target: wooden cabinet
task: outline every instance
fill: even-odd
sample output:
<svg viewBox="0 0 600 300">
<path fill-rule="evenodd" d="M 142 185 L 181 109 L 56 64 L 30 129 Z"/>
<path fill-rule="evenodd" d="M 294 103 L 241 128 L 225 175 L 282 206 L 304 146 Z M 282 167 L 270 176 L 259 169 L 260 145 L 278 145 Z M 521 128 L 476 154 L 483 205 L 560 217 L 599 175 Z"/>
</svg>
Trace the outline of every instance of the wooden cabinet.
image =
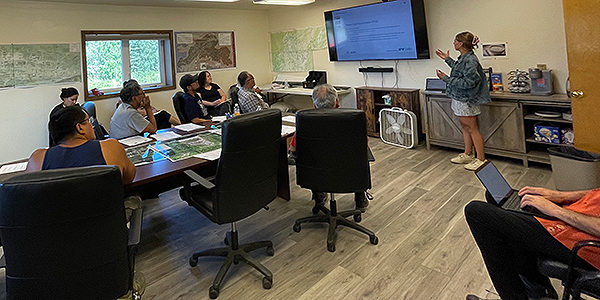
<svg viewBox="0 0 600 300">
<path fill-rule="evenodd" d="M 550 163 L 549 156 L 545 148 L 558 144 L 553 144 L 538 142 L 533 139 L 534 124 L 544 121 L 549 121 L 563 124 L 561 128 L 570 126 L 570 121 L 559 118 L 544 118 L 534 115 L 535 111 L 546 111 L 567 112 L 570 107 L 570 100 L 564 95 L 540 96 L 532 96 L 528 94 L 494 93 L 492 97 L 492 102 L 481 106 L 481 113 L 478 118 L 480 129 L 485 142 L 485 153 L 521 159 L 526 167 L 529 160 L 544 163 Z M 432 144 L 460 149 L 465 149 L 460 124 L 451 109 L 451 100 L 443 94 L 424 92 L 426 100 L 426 141 L 428 150 Z"/>
<path fill-rule="evenodd" d="M 405 89 L 389 88 L 367 87 L 358 87 L 356 90 L 357 108 L 365 111 L 367 123 L 367 131 L 368 135 L 379 137 L 379 111 L 383 108 L 399 107 L 414 112 L 418 120 L 418 132 L 422 132 L 422 123 L 420 119 L 421 113 L 419 93 L 419 89 Z M 391 100 L 391 105 L 385 105 L 382 96 L 390 94 Z"/>
</svg>

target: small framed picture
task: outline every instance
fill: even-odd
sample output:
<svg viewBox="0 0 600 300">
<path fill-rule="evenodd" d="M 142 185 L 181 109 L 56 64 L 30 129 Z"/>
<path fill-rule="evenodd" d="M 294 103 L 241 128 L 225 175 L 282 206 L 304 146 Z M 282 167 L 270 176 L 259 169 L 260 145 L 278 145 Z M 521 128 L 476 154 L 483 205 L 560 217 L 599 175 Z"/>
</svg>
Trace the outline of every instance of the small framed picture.
<svg viewBox="0 0 600 300">
<path fill-rule="evenodd" d="M 506 42 L 500 42 L 496 43 L 482 43 L 482 58 L 487 59 L 504 58 L 508 58 L 508 46 L 507 48 L 508 43 Z"/>
</svg>

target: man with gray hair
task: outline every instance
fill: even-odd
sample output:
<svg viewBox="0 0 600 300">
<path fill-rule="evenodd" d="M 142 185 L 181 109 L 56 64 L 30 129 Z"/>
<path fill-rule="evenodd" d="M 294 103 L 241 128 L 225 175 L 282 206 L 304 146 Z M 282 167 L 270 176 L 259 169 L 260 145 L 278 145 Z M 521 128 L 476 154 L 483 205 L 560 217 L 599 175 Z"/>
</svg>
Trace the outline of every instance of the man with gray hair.
<svg viewBox="0 0 600 300">
<path fill-rule="evenodd" d="M 137 81 L 129 81 L 120 92 L 120 97 L 123 103 L 118 106 L 111 119 L 109 134 L 111 138 L 120 139 L 146 132 L 155 133 L 157 129 L 156 121 L 151 106 L 149 97 L 145 95 L 144 91 Z M 146 109 L 147 119 L 137 110 L 139 107 Z"/>
<path fill-rule="evenodd" d="M 312 94 L 313 106 L 318 109 L 333 108 L 340 108 L 339 101 L 337 92 L 333 86 L 329 84 L 324 84 L 314 87 Z M 355 199 L 356 209 L 365 212 L 368 205 L 368 201 L 366 197 L 366 191 L 355 193 Z M 318 192 L 312 191 L 312 198 L 315 202 L 315 207 L 324 206 L 324 203 L 327 199 L 327 194 Z M 296 138 L 295 134 L 290 142 L 288 158 L 288 162 L 295 165 Z"/>
</svg>

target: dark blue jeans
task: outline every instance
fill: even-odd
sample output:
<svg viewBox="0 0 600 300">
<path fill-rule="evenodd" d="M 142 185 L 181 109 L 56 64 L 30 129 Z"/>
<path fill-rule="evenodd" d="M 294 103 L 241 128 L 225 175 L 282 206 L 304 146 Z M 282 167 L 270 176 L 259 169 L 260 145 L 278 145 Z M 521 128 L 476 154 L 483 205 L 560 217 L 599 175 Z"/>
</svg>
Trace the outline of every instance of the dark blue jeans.
<svg viewBox="0 0 600 300">
<path fill-rule="evenodd" d="M 488 203 L 474 200 L 465 207 L 465 216 L 473 236 L 479 248 L 492 281 L 496 290 L 503 300 L 528 300 L 524 284 L 519 275 L 523 276 L 532 283 L 544 286 L 551 286 L 549 279 L 538 272 L 537 260 L 541 257 L 565 262 L 569 261 L 571 251 L 552 236 L 533 216 L 508 211 Z M 580 258 L 576 263 L 579 267 L 594 268 Z"/>
</svg>

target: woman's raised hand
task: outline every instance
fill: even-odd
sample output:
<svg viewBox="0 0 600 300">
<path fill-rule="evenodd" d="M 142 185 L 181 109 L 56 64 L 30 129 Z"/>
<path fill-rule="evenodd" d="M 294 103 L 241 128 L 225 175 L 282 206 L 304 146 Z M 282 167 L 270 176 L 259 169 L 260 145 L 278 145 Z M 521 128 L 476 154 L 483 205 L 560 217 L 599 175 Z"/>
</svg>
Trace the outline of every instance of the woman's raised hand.
<svg viewBox="0 0 600 300">
<path fill-rule="evenodd" d="M 443 50 L 437 49 L 435 52 L 437 56 L 444 60 L 445 60 L 450 57 L 449 50 L 446 52 L 441 51 Z"/>
</svg>

